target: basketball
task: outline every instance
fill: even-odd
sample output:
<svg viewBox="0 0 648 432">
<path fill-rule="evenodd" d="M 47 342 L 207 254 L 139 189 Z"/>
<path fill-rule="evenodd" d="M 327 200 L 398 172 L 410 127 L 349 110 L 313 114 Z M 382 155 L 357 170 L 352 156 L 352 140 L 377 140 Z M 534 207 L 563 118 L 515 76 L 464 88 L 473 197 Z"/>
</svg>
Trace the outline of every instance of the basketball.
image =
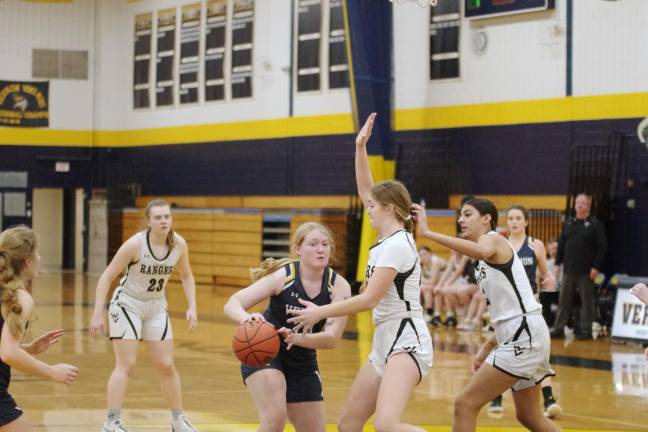
<svg viewBox="0 0 648 432">
<path fill-rule="evenodd" d="M 232 350 L 240 362 L 253 367 L 259 367 L 267 364 L 275 358 L 278 352 L 280 344 L 279 337 L 274 327 L 270 324 L 264 321 L 249 320 L 241 324 L 237 329 L 232 340 Z"/>
</svg>

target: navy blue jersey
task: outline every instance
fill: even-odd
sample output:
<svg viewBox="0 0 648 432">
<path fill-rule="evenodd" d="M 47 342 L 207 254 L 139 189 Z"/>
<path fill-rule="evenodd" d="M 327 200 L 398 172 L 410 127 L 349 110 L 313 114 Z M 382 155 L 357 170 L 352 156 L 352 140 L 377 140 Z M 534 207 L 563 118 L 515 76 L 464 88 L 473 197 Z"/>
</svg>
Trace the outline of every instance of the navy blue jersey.
<svg viewBox="0 0 648 432">
<path fill-rule="evenodd" d="M 532 288 L 534 295 L 537 291 L 536 275 L 537 267 L 537 259 L 533 245 L 534 238 L 527 236 L 519 250 L 518 249 L 517 254 L 521 261 L 523 265 Z"/>
<path fill-rule="evenodd" d="M 303 299 L 319 306 L 325 305 L 331 303 L 332 295 L 332 288 L 335 282 L 336 274 L 329 266 L 324 271 L 320 292 L 313 298 L 309 297 L 305 291 L 300 278 L 299 267 L 299 261 L 294 261 L 284 266 L 287 275 L 284 282 L 284 287 L 280 293 L 271 297 L 268 306 L 263 314 L 265 319 L 272 324 L 278 329 L 282 327 L 293 328 L 296 324 L 288 323 L 287 319 L 293 317 L 287 312 L 292 309 L 304 309 L 298 299 Z M 294 359 L 312 359 L 316 357 L 315 350 L 298 346 L 294 346 L 285 353 Z M 326 320 L 321 320 L 312 329 L 313 334 L 319 332 L 324 328 Z M 285 351 L 286 346 L 282 338 L 282 351 Z"/>
<path fill-rule="evenodd" d="M 477 282 L 475 276 L 475 271 L 477 263 L 474 259 L 469 259 L 466 263 L 466 264 L 463 270 L 462 275 L 469 284 L 476 284 Z"/>
<path fill-rule="evenodd" d="M 10 366 L 1 360 L 0 361 L 0 394 L 7 393 L 10 381 L 11 375 L 11 371 Z M 4 324 L 4 319 L 0 313 L 0 332 Z"/>
</svg>

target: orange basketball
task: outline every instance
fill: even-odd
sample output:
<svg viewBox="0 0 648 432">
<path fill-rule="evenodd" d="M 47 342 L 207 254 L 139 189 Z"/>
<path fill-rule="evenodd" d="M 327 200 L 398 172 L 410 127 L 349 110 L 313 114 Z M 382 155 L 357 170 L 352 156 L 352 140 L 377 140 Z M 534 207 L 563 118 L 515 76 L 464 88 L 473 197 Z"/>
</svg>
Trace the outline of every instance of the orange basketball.
<svg viewBox="0 0 648 432">
<path fill-rule="evenodd" d="M 250 320 L 241 324 L 236 331 L 232 340 L 232 350 L 240 362 L 253 367 L 259 367 L 267 364 L 275 358 L 279 350 L 280 344 L 279 336 L 273 326 L 267 322 L 254 320 Z"/>
</svg>

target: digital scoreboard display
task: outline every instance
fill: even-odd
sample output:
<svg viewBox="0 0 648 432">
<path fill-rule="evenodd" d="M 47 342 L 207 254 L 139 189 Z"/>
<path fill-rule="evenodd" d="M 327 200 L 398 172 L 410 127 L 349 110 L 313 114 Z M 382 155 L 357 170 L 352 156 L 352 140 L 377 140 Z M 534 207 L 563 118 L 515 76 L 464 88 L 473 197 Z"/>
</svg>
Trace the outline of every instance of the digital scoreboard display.
<svg viewBox="0 0 648 432">
<path fill-rule="evenodd" d="M 496 16 L 524 13 L 552 9 L 555 7 L 555 0 L 464 0 L 465 4 L 464 3 L 465 18 L 472 19 L 486 18 Z"/>
</svg>

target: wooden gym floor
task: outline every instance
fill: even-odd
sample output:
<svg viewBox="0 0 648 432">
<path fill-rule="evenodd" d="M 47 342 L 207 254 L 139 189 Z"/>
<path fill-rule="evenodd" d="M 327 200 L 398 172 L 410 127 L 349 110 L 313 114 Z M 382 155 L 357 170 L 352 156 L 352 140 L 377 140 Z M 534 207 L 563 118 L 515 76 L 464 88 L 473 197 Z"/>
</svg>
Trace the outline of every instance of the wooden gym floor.
<svg viewBox="0 0 648 432">
<path fill-rule="evenodd" d="M 96 278 L 72 274 L 44 273 L 34 284 L 33 293 L 36 301 L 35 316 L 28 339 L 47 330 L 61 327 L 65 329 L 64 339 L 41 357 L 49 363 L 67 362 L 79 365 L 81 372 L 79 379 L 70 387 L 55 384 L 15 371 L 10 389 L 36 431 L 63 432 L 81 432 L 100 431 L 105 413 L 105 384 L 114 364 L 110 341 L 106 337 L 95 340 L 87 335 L 88 322 L 92 311 Z M 648 364 L 640 357 L 641 347 L 612 344 L 608 341 L 553 341 L 554 366 L 558 374 L 554 386 L 558 400 L 565 410 L 565 416 L 558 422 L 564 431 L 648 431 Z M 201 431 L 255 431 L 256 417 L 252 402 L 241 381 L 238 364 L 230 350 L 230 341 L 235 325 L 223 316 L 222 307 L 226 298 L 203 288 L 198 290 L 199 324 L 197 331 L 189 334 L 184 319 L 185 303 L 181 288 L 173 287 L 168 294 L 175 338 L 175 360 L 182 380 L 185 409 L 193 422 Z M 481 334 L 442 329 L 434 331 L 434 368 L 418 387 L 409 404 L 405 417 L 407 421 L 422 425 L 429 431 L 450 431 L 454 399 L 470 377 L 469 361 L 481 341 Z M 319 358 L 325 393 L 328 430 L 336 430 L 334 425 L 347 391 L 360 365 L 365 361 L 370 339 L 365 330 L 342 340 L 335 350 L 320 351 Z M 133 431 L 170 431 L 169 414 L 143 344 L 138 365 L 132 376 L 123 412 L 124 423 Z M 479 431 L 523 431 L 515 419 L 511 395 L 504 395 L 504 415 L 498 419 L 490 418 L 484 408 L 479 418 Z M 366 329 L 367 315 L 358 318 L 358 327 Z"/>
</svg>

